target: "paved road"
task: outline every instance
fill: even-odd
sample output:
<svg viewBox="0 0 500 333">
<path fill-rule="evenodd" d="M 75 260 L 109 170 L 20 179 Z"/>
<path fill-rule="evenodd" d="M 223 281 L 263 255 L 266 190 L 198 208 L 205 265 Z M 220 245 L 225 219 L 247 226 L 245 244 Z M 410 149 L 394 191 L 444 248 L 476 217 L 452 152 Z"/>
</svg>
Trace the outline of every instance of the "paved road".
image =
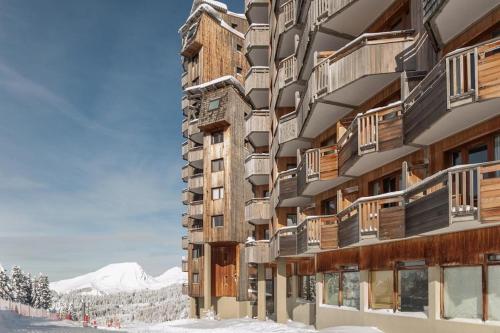
<svg viewBox="0 0 500 333">
<path fill-rule="evenodd" d="M 9 312 L 0 310 L 0 333 L 81 333 L 99 333 L 110 332 L 108 331 L 100 330 L 71 326 L 62 322 L 52 322 L 42 319 L 19 317 L 16 315 Z"/>
</svg>

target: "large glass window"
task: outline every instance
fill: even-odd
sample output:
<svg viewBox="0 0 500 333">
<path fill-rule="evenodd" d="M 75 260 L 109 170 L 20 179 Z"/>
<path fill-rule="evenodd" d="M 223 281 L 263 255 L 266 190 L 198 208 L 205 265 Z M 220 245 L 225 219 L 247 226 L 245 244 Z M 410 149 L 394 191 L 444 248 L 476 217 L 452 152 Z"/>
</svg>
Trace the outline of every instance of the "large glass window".
<svg viewBox="0 0 500 333">
<path fill-rule="evenodd" d="M 478 266 L 472 267 L 452 267 L 444 269 L 444 318 L 482 318 L 482 267 Z"/>
<path fill-rule="evenodd" d="M 393 305 L 394 275 L 392 270 L 390 271 L 371 271 L 371 309 L 392 309 Z"/>
<path fill-rule="evenodd" d="M 348 307 L 359 309 L 360 305 L 360 279 L 359 272 L 343 272 L 341 281 L 342 285 L 342 305 Z"/>
<path fill-rule="evenodd" d="M 224 171 L 224 163 L 223 159 L 216 159 L 211 161 L 211 166 L 212 172 Z"/>
<path fill-rule="evenodd" d="M 398 272 L 398 277 L 399 303 L 398 310 L 404 312 L 423 312 L 428 304 L 428 273 L 426 268 L 407 268 L 403 267 Z"/>
<path fill-rule="evenodd" d="M 299 298 L 312 302 L 316 301 L 315 300 L 315 285 L 316 281 L 315 276 L 311 275 L 312 276 L 299 276 L 299 287 L 298 285 Z"/>
<path fill-rule="evenodd" d="M 496 265 L 494 266 L 489 266 L 488 269 L 488 314 L 489 320 L 500 321 L 500 265 Z"/>
<path fill-rule="evenodd" d="M 330 305 L 341 305 L 339 301 L 340 277 L 340 273 L 326 273 L 324 276 L 324 303 Z"/>
</svg>

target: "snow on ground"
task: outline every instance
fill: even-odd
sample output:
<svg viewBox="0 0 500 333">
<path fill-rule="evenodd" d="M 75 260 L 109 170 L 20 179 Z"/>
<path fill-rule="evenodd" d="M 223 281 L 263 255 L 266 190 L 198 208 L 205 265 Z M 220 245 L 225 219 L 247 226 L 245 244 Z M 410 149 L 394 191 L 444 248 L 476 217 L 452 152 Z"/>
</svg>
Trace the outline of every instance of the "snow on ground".
<svg viewBox="0 0 500 333">
<path fill-rule="evenodd" d="M 141 290 L 157 290 L 174 284 L 187 282 L 187 273 L 182 272 L 179 267 L 175 267 L 168 270 L 163 274 L 156 278 L 149 276 L 138 263 L 119 263 L 106 266 L 94 272 L 70 279 L 51 283 L 50 288 L 58 293 L 63 294 L 75 291 L 81 291 L 82 293 L 94 295 L 111 294 L 122 292 L 129 292 Z"/>
<path fill-rule="evenodd" d="M 217 320 L 197 320 L 187 319 L 147 326 L 138 325 L 125 328 L 131 333 L 254 333 L 258 332 L 273 333 L 310 333 L 317 332 L 314 327 L 291 321 L 286 325 L 276 323 L 272 321 L 260 321 L 252 319 L 238 319 L 215 321 Z M 383 333 L 376 328 L 364 327 L 349 327 L 348 326 L 329 328 L 318 332 L 323 333 Z"/>
<path fill-rule="evenodd" d="M 88 328 L 84 329 L 80 323 L 65 321 L 55 322 L 37 318 L 21 317 L 9 311 L 0 310 L 0 333 L 82 333 L 89 332 Z M 101 333 L 109 331 L 91 329 L 92 332 Z"/>
</svg>

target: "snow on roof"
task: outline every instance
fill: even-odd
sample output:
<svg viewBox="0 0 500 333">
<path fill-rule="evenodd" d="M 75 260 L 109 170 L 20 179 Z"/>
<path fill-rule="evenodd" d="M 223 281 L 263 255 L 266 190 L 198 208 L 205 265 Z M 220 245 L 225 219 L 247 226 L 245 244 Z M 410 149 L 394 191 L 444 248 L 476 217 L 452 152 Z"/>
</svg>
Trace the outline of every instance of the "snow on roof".
<svg viewBox="0 0 500 333">
<path fill-rule="evenodd" d="M 207 4 L 218 10 L 225 12 L 228 12 L 228 8 L 227 5 L 221 2 L 213 0 L 194 0 L 193 3 L 192 11 L 190 12 L 194 12 L 195 9 L 202 4 Z"/>
<path fill-rule="evenodd" d="M 245 19 L 246 21 L 246 17 L 245 14 L 241 13 L 234 13 L 236 12 L 227 11 L 227 14 L 232 16 L 237 17 L 241 19 Z"/>
<path fill-rule="evenodd" d="M 206 13 L 215 19 L 224 28 L 241 38 L 244 39 L 244 34 L 240 32 L 233 28 L 223 20 L 218 12 L 211 5 L 204 3 L 200 3 L 187 19 L 185 24 L 179 29 L 179 33 L 181 34 L 188 30 L 191 25 L 204 13 Z"/>
<path fill-rule="evenodd" d="M 195 93 L 212 88 L 219 84 L 233 85 L 234 87 L 240 91 L 240 93 L 244 95 L 244 89 L 242 85 L 237 79 L 232 76 L 225 76 L 218 78 L 208 82 L 203 83 L 199 85 L 189 87 L 189 88 L 185 89 L 185 93 L 188 94 Z"/>
</svg>

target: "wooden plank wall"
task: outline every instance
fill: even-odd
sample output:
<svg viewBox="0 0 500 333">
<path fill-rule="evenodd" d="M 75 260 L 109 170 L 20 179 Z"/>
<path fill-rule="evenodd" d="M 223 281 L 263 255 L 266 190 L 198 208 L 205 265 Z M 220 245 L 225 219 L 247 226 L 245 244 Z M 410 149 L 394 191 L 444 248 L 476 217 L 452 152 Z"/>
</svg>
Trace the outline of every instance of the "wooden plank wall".
<svg viewBox="0 0 500 333">
<path fill-rule="evenodd" d="M 406 237 L 408 237 L 424 233 L 430 231 L 446 227 L 449 225 L 449 191 L 448 187 L 443 187 L 443 188 L 424 197 L 418 200 L 407 204 L 406 207 L 406 221 L 405 230 Z"/>
<path fill-rule="evenodd" d="M 401 238 L 405 237 L 405 209 L 401 205 L 396 207 L 382 208 L 379 212 L 380 217 L 379 218 L 380 223 L 379 228 L 379 240 L 385 240 Z"/>
<path fill-rule="evenodd" d="M 348 246 L 356 243 L 360 241 L 359 230 L 359 214 L 351 217 L 343 221 L 339 222 L 339 246 L 342 247 Z"/>
<path fill-rule="evenodd" d="M 236 261 L 236 246 L 217 246 L 219 247 L 212 246 L 212 287 L 212 296 L 217 297 L 237 297 L 235 276 L 237 276 Z"/>
<path fill-rule="evenodd" d="M 318 254 L 316 263 L 318 272 L 325 272 L 339 269 L 341 265 L 350 265 L 357 264 L 361 270 L 391 269 L 396 261 L 425 260 L 428 266 L 439 265 L 480 265 L 484 263 L 486 253 L 500 253 L 500 226 L 495 227 L 485 228 L 440 235 L 415 238 L 387 243 L 369 246 L 325 252 Z"/>
</svg>

